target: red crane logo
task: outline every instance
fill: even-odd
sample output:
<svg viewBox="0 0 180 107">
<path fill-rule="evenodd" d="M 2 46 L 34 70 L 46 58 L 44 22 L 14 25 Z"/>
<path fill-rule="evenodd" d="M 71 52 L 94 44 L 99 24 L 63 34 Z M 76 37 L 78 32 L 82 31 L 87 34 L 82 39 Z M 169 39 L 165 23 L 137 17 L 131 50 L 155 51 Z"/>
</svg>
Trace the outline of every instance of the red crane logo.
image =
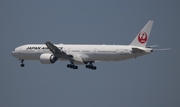
<svg viewBox="0 0 180 107">
<path fill-rule="evenodd" d="M 146 43 L 146 42 L 148 38 L 147 34 L 145 33 L 147 32 L 140 32 L 138 35 L 138 41 L 142 44 Z"/>
</svg>

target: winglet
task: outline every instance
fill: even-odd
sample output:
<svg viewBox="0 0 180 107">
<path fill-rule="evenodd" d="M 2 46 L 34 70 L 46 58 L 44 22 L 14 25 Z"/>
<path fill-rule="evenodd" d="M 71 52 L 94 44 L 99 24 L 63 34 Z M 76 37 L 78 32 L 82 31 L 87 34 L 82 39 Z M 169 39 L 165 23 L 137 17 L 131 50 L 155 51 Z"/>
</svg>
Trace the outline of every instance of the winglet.
<svg viewBox="0 0 180 107">
<path fill-rule="evenodd" d="M 146 47 L 146 45 L 148 41 L 152 26 L 153 26 L 153 21 L 151 20 L 149 21 L 148 21 L 146 25 L 144 27 L 138 34 L 135 39 L 134 39 L 130 45 L 132 46 L 145 47 Z"/>
</svg>

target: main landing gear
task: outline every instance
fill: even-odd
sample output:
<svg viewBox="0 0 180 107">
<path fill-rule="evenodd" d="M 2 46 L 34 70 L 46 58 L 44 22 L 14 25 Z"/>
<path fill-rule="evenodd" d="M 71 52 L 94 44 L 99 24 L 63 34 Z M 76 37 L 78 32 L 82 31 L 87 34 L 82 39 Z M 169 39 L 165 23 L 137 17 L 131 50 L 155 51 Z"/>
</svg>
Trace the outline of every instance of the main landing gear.
<svg viewBox="0 0 180 107">
<path fill-rule="evenodd" d="M 90 64 L 85 63 L 87 64 L 85 67 L 92 70 L 96 70 L 98 68 L 92 64 L 94 62 L 87 62 Z M 77 66 L 72 63 L 71 64 L 67 64 L 67 68 L 76 69 L 78 69 L 78 66 Z"/>
<path fill-rule="evenodd" d="M 94 67 L 92 63 L 89 63 L 91 64 L 84 66 L 87 68 L 91 69 L 92 70 L 96 70 L 97 68 L 95 65 Z"/>
<path fill-rule="evenodd" d="M 23 62 L 24 62 L 24 59 L 21 60 L 21 65 L 19 66 L 24 67 L 25 66 Z"/>
<path fill-rule="evenodd" d="M 67 68 L 75 69 L 79 69 L 77 68 L 79 67 L 73 64 L 67 64 Z"/>
</svg>

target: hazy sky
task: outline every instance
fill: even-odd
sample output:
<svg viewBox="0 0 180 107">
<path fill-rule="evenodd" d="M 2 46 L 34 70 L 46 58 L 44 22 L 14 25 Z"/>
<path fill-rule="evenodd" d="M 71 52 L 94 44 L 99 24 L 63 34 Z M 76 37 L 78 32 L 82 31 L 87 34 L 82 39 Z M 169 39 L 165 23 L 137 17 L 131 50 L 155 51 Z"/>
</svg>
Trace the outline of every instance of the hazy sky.
<svg viewBox="0 0 180 107">
<path fill-rule="evenodd" d="M 179 39 L 180 23 L 180 1 L 176 0 L 91 0 L 20 0 L 0 0 L 0 48 L 0 107 L 85 107 L 180 107 L 180 43 Z M 87 69 L 83 66 L 79 66 L 79 70 L 74 70 L 66 68 L 66 64 L 70 62 L 63 62 L 59 61 L 51 65 L 44 65 L 37 61 L 25 61 L 25 67 L 21 68 L 18 60 L 11 55 L 12 50 L 18 46 L 33 43 L 45 43 L 46 41 L 50 41 L 54 43 L 102 44 L 130 44 L 138 33 L 149 20 L 154 20 L 154 24 L 151 33 L 148 45 L 159 45 L 159 48 L 172 48 L 172 51 L 163 51 L 154 53 L 134 59 L 118 62 L 101 62 L 94 64 L 99 68 L 95 71 Z"/>
</svg>

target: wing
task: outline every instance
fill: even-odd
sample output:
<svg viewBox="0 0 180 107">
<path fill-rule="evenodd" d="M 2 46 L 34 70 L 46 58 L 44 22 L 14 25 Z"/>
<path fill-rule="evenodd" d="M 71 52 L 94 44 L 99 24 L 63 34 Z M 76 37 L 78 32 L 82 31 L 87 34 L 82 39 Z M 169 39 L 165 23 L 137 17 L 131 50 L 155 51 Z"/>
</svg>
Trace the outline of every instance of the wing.
<svg viewBox="0 0 180 107">
<path fill-rule="evenodd" d="M 58 48 L 50 42 L 48 41 L 45 43 L 46 45 L 49 49 L 55 56 L 55 57 L 64 59 L 68 59 L 72 64 L 76 63 L 79 64 L 83 64 L 84 62 L 81 57 L 81 56 L 73 54 L 68 54 L 61 49 Z"/>
<path fill-rule="evenodd" d="M 49 41 L 48 41 L 45 43 L 46 45 L 49 49 L 55 56 L 59 56 L 63 57 L 64 56 L 68 56 L 67 53 L 66 53 L 63 51 L 61 51 L 63 50 L 58 48 Z"/>
</svg>

